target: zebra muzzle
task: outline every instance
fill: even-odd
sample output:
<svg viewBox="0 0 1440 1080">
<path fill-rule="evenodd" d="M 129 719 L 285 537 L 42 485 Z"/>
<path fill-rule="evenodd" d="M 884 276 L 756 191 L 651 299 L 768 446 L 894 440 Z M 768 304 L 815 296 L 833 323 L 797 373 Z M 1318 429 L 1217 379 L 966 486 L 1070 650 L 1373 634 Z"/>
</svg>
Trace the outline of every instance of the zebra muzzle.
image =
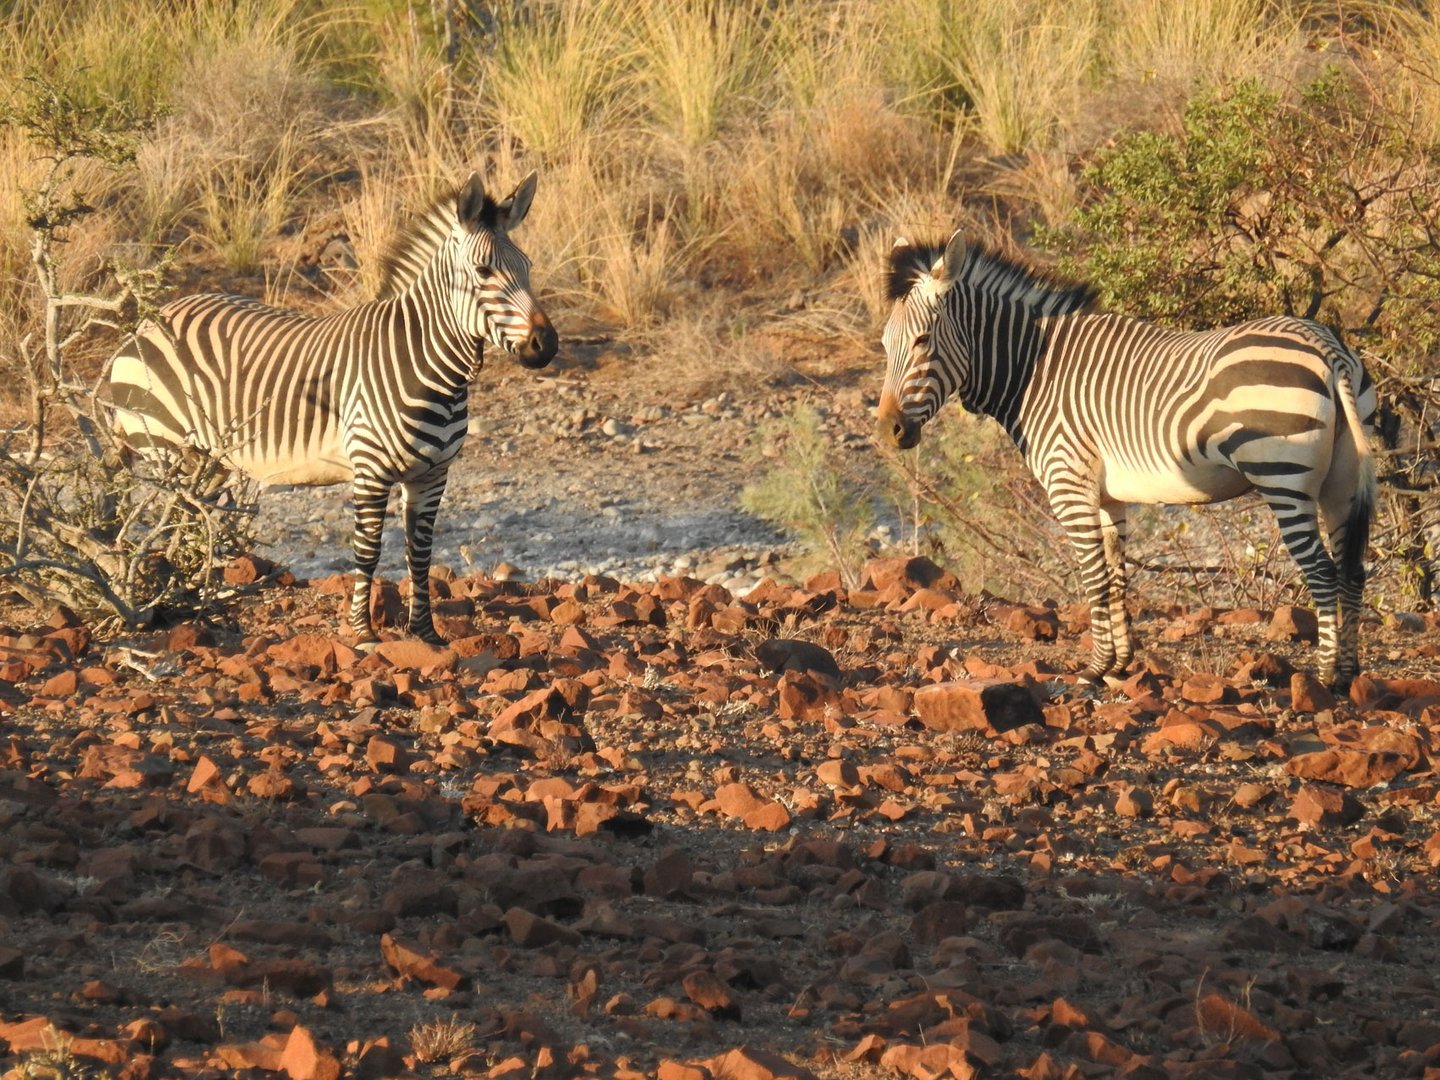
<svg viewBox="0 0 1440 1080">
<path fill-rule="evenodd" d="M 878 414 L 876 436 L 879 441 L 901 450 L 911 449 L 919 443 L 922 422 L 906 418 L 900 411 L 893 399 L 887 395 L 882 397 Z"/>
<path fill-rule="evenodd" d="M 527 339 L 516 349 L 514 354 L 523 366 L 530 369 L 541 369 L 549 364 L 558 350 L 558 334 L 546 318 L 539 316 L 532 323 L 531 331 Z"/>
</svg>

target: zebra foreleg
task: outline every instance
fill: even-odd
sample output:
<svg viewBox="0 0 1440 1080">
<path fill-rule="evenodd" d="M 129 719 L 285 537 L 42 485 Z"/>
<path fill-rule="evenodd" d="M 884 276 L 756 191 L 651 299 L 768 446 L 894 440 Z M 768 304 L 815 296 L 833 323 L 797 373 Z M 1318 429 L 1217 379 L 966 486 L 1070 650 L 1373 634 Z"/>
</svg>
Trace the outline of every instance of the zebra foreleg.
<svg viewBox="0 0 1440 1080">
<path fill-rule="evenodd" d="M 1102 503 L 1099 509 L 1099 522 L 1107 575 L 1106 591 L 1108 598 L 1109 622 L 1114 650 L 1113 672 L 1124 671 L 1135 655 L 1130 617 L 1126 601 L 1126 574 L 1124 560 L 1124 548 L 1127 535 L 1127 508 L 1124 503 Z"/>
<path fill-rule="evenodd" d="M 354 480 L 352 495 L 355 523 L 353 542 L 355 570 L 349 620 L 351 628 L 361 646 L 373 646 L 376 642 L 370 610 L 372 585 L 380 554 L 383 525 L 391 483 L 358 476 Z"/>
<path fill-rule="evenodd" d="M 409 625 L 410 632 L 429 644 L 443 645 L 444 641 L 434 628 L 431 604 L 429 574 L 432 554 L 434 528 L 439 505 L 447 482 L 448 471 L 443 469 L 420 480 L 403 484 L 401 488 L 407 559 L 411 582 Z"/>
<path fill-rule="evenodd" d="M 1114 579 L 1108 558 L 1107 543 L 1098 506 L 1057 498 L 1052 494 L 1052 504 L 1071 543 L 1080 577 L 1090 606 L 1091 659 L 1081 673 L 1083 678 L 1098 679 L 1119 669 L 1117 644 L 1111 617 L 1117 606 L 1124 612 L 1123 591 L 1118 600 L 1111 595 Z M 1112 529 L 1109 544 L 1118 548 L 1118 532 Z M 1128 634 L 1122 624 L 1122 632 L 1128 657 Z"/>
</svg>

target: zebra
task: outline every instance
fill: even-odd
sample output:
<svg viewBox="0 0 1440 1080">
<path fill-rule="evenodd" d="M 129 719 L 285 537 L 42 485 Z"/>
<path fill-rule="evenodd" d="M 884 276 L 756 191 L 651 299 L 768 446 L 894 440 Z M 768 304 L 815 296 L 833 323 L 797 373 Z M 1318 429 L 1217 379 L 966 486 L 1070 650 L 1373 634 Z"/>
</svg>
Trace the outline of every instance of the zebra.
<svg viewBox="0 0 1440 1080">
<path fill-rule="evenodd" d="M 485 342 L 512 354 L 525 368 L 543 369 L 558 351 L 558 335 L 530 290 L 530 260 L 509 237 L 530 210 L 536 186 L 533 171 L 503 200 L 493 199 L 476 173 L 406 223 L 385 255 L 378 299 L 318 318 L 281 310 L 242 296 L 196 294 L 168 303 L 124 341 L 109 363 L 108 389 L 120 438 L 138 453 L 160 446 L 201 448 L 263 484 L 318 485 L 352 483 L 354 580 L 348 622 L 362 647 L 376 643 L 369 602 L 390 491 L 399 484 L 410 582 L 409 630 L 425 642 L 441 645 L 431 614 L 429 576 L 435 520 L 449 471 L 468 433 L 468 385 L 481 369 Z"/>
<path fill-rule="evenodd" d="M 1092 287 L 1055 281 L 985 248 L 968 245 L 957 231 L 943 248 L 898 238 L 889 256 L 888 295 L 893 305 L 882 335 L 888 366 L 877 413 L 879 440 L 902 450 L 916 446 L 924 424 L 953 396 L 969 411 L 995 418 L 1010 435 L 1041 486 L 1072 547 L 1090 607 L 1092 651 L 1082 676 L 1094 680 L 1123 671 L 1134 658 L 1123 559 L 1127 503 L 1201 504 L 1227 500 L 1254 489 L 1275 515 L 1284 544 L 1302 572 L 1318 612 L 1320 677 L 1343 693 L 1358 670 L 1358 626 L 1365 576 L 1364 558 L 1375 501 L 1375 470 L 1365 431 L 1376 412 L 1375 386 L 1358 358 L 1326 327 L 1307 319 L 1279 315 L 1198 333 L 1167 329 L 1134 318 L 1094 312 Z M 1328 529 L 1329 551 L 1322 539 L 1316 511 Z"/>
</svg>

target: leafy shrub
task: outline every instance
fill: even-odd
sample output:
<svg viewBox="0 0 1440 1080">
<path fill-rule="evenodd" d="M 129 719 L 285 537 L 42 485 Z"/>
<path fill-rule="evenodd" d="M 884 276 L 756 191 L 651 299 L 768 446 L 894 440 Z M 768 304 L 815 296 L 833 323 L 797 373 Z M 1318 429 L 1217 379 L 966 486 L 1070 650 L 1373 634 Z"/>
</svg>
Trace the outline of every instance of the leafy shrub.
<svg viewBox="0 0 1440 1080">
<path fill-rule="evenodd" d="M 866 554 L 864 541 L 875 520 L 869 478 L 847 469 L 840 451 L 826 436 L 821 415 L 810 405 L 797 405 L 779 419 L 760 426 L 752 443 L 753 465 L 764 470 L 757 481 L 743 489 L 740 502 L 748 511 L 789 530 L 828 560 L 826 564 L 839 570 L 848 587 L 855 585 Z"/>
<path fill-rule="evenodd" d="M 1094 281 L 1104 304 L 1131 315 L 1198 328 L 1281 312 L 1320 319 L 1378 346 L 1404 371 L 1432 367 L 1440 333 L 1440 178 L 1428 150 L 1408 138 L 1407 122 L 1334 68 L 1289 99 L 1252 79 L 1196 95 L 1186 108 L 1179 133 L 1132 131 L 1095 156 L 1081 171 L 1082 203 L 1072 223 L 1038 233 L 1039 243 L 1061 253 L 1062 270 Z"/>
</svg>

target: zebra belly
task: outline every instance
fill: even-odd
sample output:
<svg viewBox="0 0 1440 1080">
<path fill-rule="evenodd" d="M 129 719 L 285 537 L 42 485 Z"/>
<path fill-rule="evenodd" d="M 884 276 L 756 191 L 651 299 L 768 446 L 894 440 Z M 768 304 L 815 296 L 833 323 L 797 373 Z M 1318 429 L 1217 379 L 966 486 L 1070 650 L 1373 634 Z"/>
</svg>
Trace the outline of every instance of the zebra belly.
<svg viewBox="0 0 1440 1080">
<path fill-rule="evenodd" d="M 338 451 L 332 454 L 286 457 L 282 456 L 262 457 L 237 452 L 226 456 L 229 462 L 263 485 L 287 485 L 316 486 L 347 483 L 353 479 L 353 470 L 349 462 Z"/>
<path fill-rule="evenodd" d="M 1227 465 L 1175 463 L 1166 469 L 1138 468 L 1120 463 L 1106 462 L 1102 483 L 1103 493 L 1115 502 L 1147 504 L 1200 504 L 1226 500 L 1237 496 L 1250 489 L 1251 484 L 1239 473 Z"/>
</svg>

